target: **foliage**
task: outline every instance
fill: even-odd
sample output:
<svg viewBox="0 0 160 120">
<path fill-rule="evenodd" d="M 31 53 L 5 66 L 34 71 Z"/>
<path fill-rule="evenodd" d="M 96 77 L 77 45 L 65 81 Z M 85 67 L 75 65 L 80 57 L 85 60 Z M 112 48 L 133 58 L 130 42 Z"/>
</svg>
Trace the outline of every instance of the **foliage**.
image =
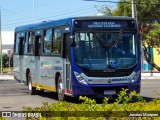
<svg viewBox="0 0 160 120">
<path fill-rule="evenodd" d="M 3 70 L 2 68 L 3 72 L 9 72 L 11 69 L 10 68 L 13 68 L 13 52 L 10 58 L 10 67 L 9 66 L 9 59 L 6 53 L 3 53 L 2 56 L 2 60 Z M 0 64 L 0 66 L 1 66 L 1 65 Z"/>
<path fill-rule="evenodd" d="M 111 11 L 112 13 L 111 9 L 110 9 L 105 5 L 103 5 L 103 7 L 102 5 L 99 9 L 98 6 L 94 6 L 97 8 L 98 13 L 102 13 L 108 15 L 112 15 Z"/>
<path fill-rule="evenodd" d="M 146 36 L 145 43 L 146 41 L 147 45 L 151 46 L 149 47 L 154 47 L 158 49 L 159 47 L 160 49 L 160 24 L 156 23 L 154 25 L 153 23 L 152 30 L 150 30 Z M 159 53 L 160 55 L 160 52 Z"/>
<path fill-rule="evenodd" d="M 134 115 L 133 114 L 139 114 L 139 116 L 135 118 L 139 120 L 150 119 L 159 120 L 160 118 L 160 117 L 156 117 L 160 111 L 160 99 L 154 99 L 150 102 L 147 103 L 141 96 L 134 91 L 132 92 L 128 95 L 126 94 L 127 90 L 124 90 L 119 93 L 118 97 L 114 103 L 108 103 L 108 98 L 104 98 L 103 104 L 100 105 L 96 104 L 96 101 L 85 96 L 84 97 L 80 96 L 79 99 L 83 101 L 82 104 L 77 104 L 65 102 L 52 103 L 54 104 L 50 105 L 47 103 L 43 103 L 43 106 L 34 108 L 28 107 L 24 107 L 24 111 L 27 112 L 40 112 L 42 116 L 42 117 L 35 118 L 37 117 L 29 117 L 25 119 L 27 120 L 36 120 L 34 119 L 43 120 L 59 120 L 63 119 L 76 120 L 74 119 L 81 120 L 103 120 L 107 119 L 114 120 L 124 120 L 135 119 Z M 133 98 L 135 99 L 134 101 L 133 103 Z M 133 116 L 129 116 L 132 114 Z"/>
<path fill-rule="evenodd" d="M 0 117 L 0 120 L 6 120 L 6 118 Z"/>
<path fill-rule="evenodd" d="M 127 4 L 132 2 L 130 1 L 132 0 L 126 0 L 126 2 L 123 1 L 125 0 L 120 0 L 120 2 L 121 3 L 117 4 L 117 8 L 116 9 L 112 11 L 112 15 L 115 16 L 126 16 L 131 17 L 132 15 L 131 4 Z"/>
<path fill-rule="evenodd" d="M 3 54 L 2 56 L 3 62 L 3 66 L 5 66 L 3 67 L 8 66 L 8 59 L 7 54 Z"/>
</svg>

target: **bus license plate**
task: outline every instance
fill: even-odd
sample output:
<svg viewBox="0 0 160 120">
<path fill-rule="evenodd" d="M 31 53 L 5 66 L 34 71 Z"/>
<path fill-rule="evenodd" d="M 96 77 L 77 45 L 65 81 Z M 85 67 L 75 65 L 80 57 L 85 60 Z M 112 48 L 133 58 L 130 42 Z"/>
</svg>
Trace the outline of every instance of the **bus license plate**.
<svg viewBox="0 0 160 120">
<path fill-rule="evenodd" d="M 114 90 L 104 90 L 104 95 L 115 95 L 116 93 L 116 91 Z"/>
</svg>

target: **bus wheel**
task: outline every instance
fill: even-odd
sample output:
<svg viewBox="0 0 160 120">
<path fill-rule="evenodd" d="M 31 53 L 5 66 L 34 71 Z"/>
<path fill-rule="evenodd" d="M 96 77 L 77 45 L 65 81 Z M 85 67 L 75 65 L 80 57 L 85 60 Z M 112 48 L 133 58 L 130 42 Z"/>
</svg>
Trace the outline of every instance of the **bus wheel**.
<svg viewBox="0 0 160 120">
<path fill-rule="evenodd" d="M 65 96 L 63 90 L 61 89 L 63 89 L 62 85 L 63 87 L 62 79 L 63 78 L 59 77 L 57 85 L 57 91 L 58 99 L 59 101 L 63 101 L 65 98 Z"/>
<path fill-rule="evenodd" d="M 37 92 L 36 88 L 32 86 L 32 82 L 31 75 L 29 72 L 28 77 L 28 84 L 29 94 L 32 95 L 36 94 Z"/>
</svg>

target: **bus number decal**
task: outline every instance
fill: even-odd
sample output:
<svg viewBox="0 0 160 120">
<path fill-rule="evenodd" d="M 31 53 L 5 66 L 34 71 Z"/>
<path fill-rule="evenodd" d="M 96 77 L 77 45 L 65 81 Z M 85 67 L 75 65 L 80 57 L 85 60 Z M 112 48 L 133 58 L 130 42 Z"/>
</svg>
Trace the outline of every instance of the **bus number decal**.
<svg viewBox="0 0 160 120">
<path fill-rule="evenodd" d="M 58 60 L 55 61 L 57 62 L 55 63 L 60 64 L 60 61 Z"/>
<path fill-rule="evenodd" d="M 60 67 L 56 66 L 55 68 L 54 66 L 54 70 L 62 70 L 62 67 Z"/>
</svg>

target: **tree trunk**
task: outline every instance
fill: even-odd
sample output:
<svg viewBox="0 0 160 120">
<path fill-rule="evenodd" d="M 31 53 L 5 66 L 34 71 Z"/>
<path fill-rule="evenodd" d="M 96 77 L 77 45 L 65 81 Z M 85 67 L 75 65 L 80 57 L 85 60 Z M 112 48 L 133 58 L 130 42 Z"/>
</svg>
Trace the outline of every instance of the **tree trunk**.
<svg viewBox="0 0 160 120">
<path fill-rule="evenodd" d="M 144 44 L 143 46 L 144 54 L 145 58 L 148 63 L 149 64 L 154 68 L 158 70 L 159 71 L 160 71 L 160 67 L 154 63 L 151 59 L 150 54 L 147 50 L 146 46 Z"/>
</svg>

